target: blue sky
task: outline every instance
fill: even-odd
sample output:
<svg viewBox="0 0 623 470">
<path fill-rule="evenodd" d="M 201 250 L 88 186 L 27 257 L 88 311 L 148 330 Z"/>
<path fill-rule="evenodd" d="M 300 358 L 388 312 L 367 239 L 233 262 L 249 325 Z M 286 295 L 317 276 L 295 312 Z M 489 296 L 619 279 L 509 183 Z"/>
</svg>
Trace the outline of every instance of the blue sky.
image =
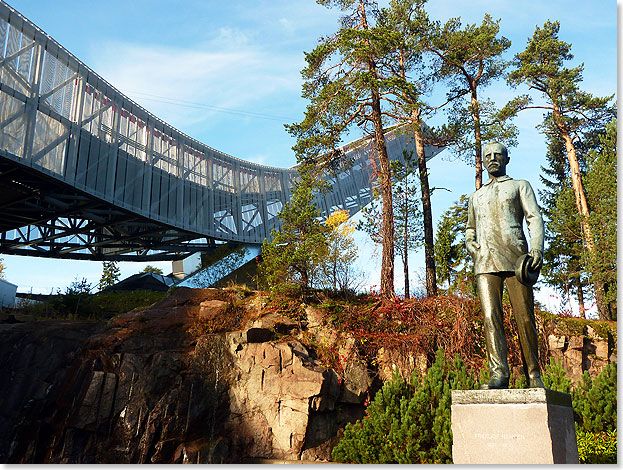
<svg viewBox="0 0 623 470">
<path fill-rule="evenodd" d="M 340 11 L 327 9 L 310 0 L 235 1 L 191 0 L 73 1 L 8 0 L 9 4 L 36 24 L 113 85 L 143 106 L 187 134 L 215 148 L 240 158 L 273 166 L 288 167 L 296 163 L 291 148 L 295 141 L 284 131 L 283 124 L 302 120 L 306 102 L 300 97 L 301 87 L 300 71 L 305 64 L 303 52 L 312 50 L 320 37 L 336 31 Z M 617 92 L 617 3 L 609 1 L 552 0 L 548 1 L 428 0 L 428 10 L 431 17 L 439 20 L 460 16 L 464 23 L 479 23 L 486 12 L 501 20 L 501 34 L 513 41 L 508 59 L 524 48 L 536 25 L 541 25 L 548 19 L 561 21 L 560 38 L 573 44 L 574 65 L 584 61 L 584 89 L 600 97 Z M 96 283 L 101 273 L 101 263 L 4 256 L 7 280 L 19 285 L 19 291 L 47 292 L 58 287 L 62 289 L 77 277 Z M 528 179 L 536 189 L 542 188 L 538 177 L 545 153 L 544 137 L 534 128 L 542 119 L 541 111 L 526 111 L 515 120 L 520 129 L 519 146 L 511 150 L 510 175 L 517 179 Z M 444 152 L 430 162 L 430 185 L 450 189 L 433 194 L 433 208 L 435 221 L 461 194 L 473 192 L 473 169 Z M 368 285 L 378 284 L 378 259 L 368 262 L 373 245 L 358 235 Z M 484 90 L 482 95 L 502 104 L 523 90 L 513 90 L 501 82 Z M 145 263 L 121 263 L 122 277 L 141 271 Z M 415 253 L 412 279 L 422 278 L 423 253 Z M 169 273 L 171 263 L 152 263 Z M 401 267 L 397 266 L 397 286 L 402 285 Z"/>
</svg>

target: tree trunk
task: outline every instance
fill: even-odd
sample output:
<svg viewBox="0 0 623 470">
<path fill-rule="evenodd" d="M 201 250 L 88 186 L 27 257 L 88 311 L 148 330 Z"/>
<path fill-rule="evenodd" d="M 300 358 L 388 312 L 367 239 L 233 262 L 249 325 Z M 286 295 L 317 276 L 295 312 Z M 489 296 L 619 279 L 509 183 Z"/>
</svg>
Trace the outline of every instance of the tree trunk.
<svg viewBox="0 0 623 470">
<path fill-rule="evenodd" d="M 612 321 L 617 321 L 617 305 L 616 301 L 614 302 L 608 302 L 607 304 L 608 312 L 609 316 Z M 605 283 L 604 286 L 604 290 L 606 294 L 611 288 L 613 286 L 609 283 Z"/>
<path fill-rule="evenodd" d="M 309 283 L 310 285 L 309 277 L 307 271 L 308 270 L 302 270 L 300 271 L 301 277 L 302 290 L 306 293 L 309 289 Z"/>
<path fill-rule="evenodd" d="M 380 92 L 372 86 L 371 91 L 372 104 L 370 118 L 374 126 L 375 144 L 381 170 L 381 194 L 383 207 L 382 212 L 382 255 L 381 278 L 381 295 L 386 298 L 391 298 L 395 297 L 394 282 L 394 226 L 390 168 L 382 122 Z M 365 1 L 359 0 L 360 24 L 363 30 L 368 30 Z M 370 56 L 367 62 L 367 67 L 373 77 L 377 77 L 377 69 L 374 57 Z M 368 45 L 370 40 L 364 40 Z"/>
<path fill-rule="evenodd" d="M 593 277 L 592 282 L 594 289 L 595 299 L 598 311 L 598 315 L 600 320 L 607 320 L 609 321 L 613 319 L 611 310 L 610 305 L 606 300 L 605 289 L 604 283 L 597 280 Z"/>
<path fill-rule="evenodd" d="M 414 129 L 414 135 L 418 164 L 418 169 L 422 198 L 425 251 L 426 281 L 426 291 L 429 298 L 437 295 L 437 288 L 436 271 L 434 253 L 434 244 L 433 223 L 430 190 L 425 155 L 424 142 L 420 117 L 416 112 L 413 113 Z"/>
<path fill-rule="evenodd" d="M 404 192 L 402 196 L 402 212 L 400 221 L 403 225 L 403 238 L 402 242 L 403 246 L 402 250 L 403 256 L 402 255 L 404 279 L 404 298 L 406 299 L 410 298 L 409 287 L 408 258 L 408 247 L 409 249 L 408 239 L 409 235 L 408 230 L 408 218 L 409 214 L 408 210 L 409 200 L 408 181 L 407 176 L 405 176 L 404 187 Z"/>
<path fill-rule="evenodd" d="M 580 216 L 580 224 L 584 236 L 584 240 L 589 256 L 594 255 L 595 249 L 594 241 L 591 228 L 588 221 L 589 211 L 583 186 L 579 165 L 575 148 L 570 135 L 566 128 L 562 124 L 558 124 L 560 119 L 560 115 L 555 107 L 554 111 L 555 121 L 565 144 L 566 153 L 570 167 L 571 176 L 575 197 L 576 206 Z M 600 320 L 611 320 L 611 315 L 609 306 L 605 298 L 605 288 L 603 283 L 591 275 L 598 312 Z"/>
<path fill-rule="evenodd" d="M 582 284 L 578 276 L 574 280 L 579 307 L 579 312 L 582 318 L 586 319 L 586 312 L 584 300 L 584 296 Z"/>
<path fill-rule="evenodd" d="M 403 261 L 404 281 L 404 292 L 405 290 L 404 298 L 409 300 L 410 296 L 410 286 L 408 268 L 408 255 L 406 252 L 403 257 Z"/>
<path fill-rule="evenodd" d="M 477 91 L 475 83 L 470 85 L 471 91 L 472 117 L 474 122 L 475 150 L 475 167 L 476 171 L 475 180 L 475 186 L 476 190 L 480 189 L 482 185 L 483 164 L 482 159 L 482 140 L 479 103 L 477 97 Z"/>
<path fill-rule="evenodd" d="M 381 278 L 381 295 L 387 298 L 393 298 L 395 294 L 394 287 L 394 228 L 390 165 L 386 147 L 385 137 L 383 131 L 381 116 L 380 97 L 378 91 L 372 91 L 372 111 L 371 116 L 374 126 L 376 152 L 378 157 L 381 171 L 380 177 L 381 181 L 382 211 L 382 255 Z"/>
</svg>

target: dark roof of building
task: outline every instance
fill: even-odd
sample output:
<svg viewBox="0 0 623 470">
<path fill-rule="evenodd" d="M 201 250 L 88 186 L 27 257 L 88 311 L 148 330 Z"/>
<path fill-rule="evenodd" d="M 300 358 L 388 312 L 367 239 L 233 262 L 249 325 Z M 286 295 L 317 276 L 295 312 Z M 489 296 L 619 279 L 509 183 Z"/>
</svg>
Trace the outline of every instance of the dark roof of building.
<svg viewBox="0 0 623 470">
<path fill-rule="evenodd" d="M 143 272 L 131 276 L 117 283 L 106 290 L 115 291 L 149 290 L 158 291 L 166 291 L 175 284 L 176 280 L 172 277 L 154 273 L 152 272 Z"/>
</svg>

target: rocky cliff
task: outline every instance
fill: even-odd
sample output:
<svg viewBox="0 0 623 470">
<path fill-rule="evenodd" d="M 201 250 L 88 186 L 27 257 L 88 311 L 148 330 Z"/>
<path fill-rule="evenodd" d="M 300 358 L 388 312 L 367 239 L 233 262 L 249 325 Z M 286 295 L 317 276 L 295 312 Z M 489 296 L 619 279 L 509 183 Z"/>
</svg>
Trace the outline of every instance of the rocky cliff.
<svg viewBox="0 0 623 470">
<path fill-rule="evenodd" d="M 344 425 L 363 416 L 365 403 L 379 386 L 396 368 L 405 375 L 415 368 L 425 370 L 428 358 L 400 348 L 379 348 L 373 358 L 361 358 L 355 339 L 330 327 L 321 309 L 306 307 L 303 315 L 283 315 L 267 304 L 263 295 L 227 289 L 178 289 L 156 305 L 117 316 L 108 323 L 79 321 L 44 321 L 0 324 L 0 462 L 19 463 L 221 463 L 248 462 L 257 459 L 327 461 Z M 548 344 L 554 356 L 563 358 L 570 367 L 594 371 L 613 358 L 609 342 L 598 337 L 550 336 Z"/>
<path fill-rule="evenodd" d="M 346 382 L 331 369 L 322 365 L 297 338 L 302 329 L 293 320 L 277 314 L 263 312 L 256 299 L 244 300 L 234 291 L 211 289 L 178 289 L 172 296 L 150 308 L 118 316 L 107 325 L 93 322 L 45 322 L 5 324 L 0 327 L 1 386 L 0 395 L 0 461 L 16 463 L 213 463 L 239 462 L 249 458 L 328 460 L 339 428 L 363 415 L 363 402 L 369 385 L 362 362 L 358 366 L 359 378 Z"/>
</svg>

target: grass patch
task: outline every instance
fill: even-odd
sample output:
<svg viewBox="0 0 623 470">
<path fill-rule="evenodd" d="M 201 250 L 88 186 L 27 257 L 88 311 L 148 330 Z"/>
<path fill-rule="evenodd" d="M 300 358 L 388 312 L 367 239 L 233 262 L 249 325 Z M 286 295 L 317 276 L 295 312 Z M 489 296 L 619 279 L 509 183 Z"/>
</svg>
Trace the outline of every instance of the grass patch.
<svg viewBox="0 0 623 470">
<path fill-rule="evenodd" d="M 169 295 L 167 292 L 159 292 L 142 290 L 134 291 L 110 292 L 102 292 L 94 294 L 80 293 L 61 294 L 53 296 L 41 303 L 23 306 L 19 309 L 20 313 L 33 316 L 38 319 L 76 319 L 107 320 L 118 314 L 125 313 L 138 308 L 145 308 L 163 299 Z"/>
</svg>

